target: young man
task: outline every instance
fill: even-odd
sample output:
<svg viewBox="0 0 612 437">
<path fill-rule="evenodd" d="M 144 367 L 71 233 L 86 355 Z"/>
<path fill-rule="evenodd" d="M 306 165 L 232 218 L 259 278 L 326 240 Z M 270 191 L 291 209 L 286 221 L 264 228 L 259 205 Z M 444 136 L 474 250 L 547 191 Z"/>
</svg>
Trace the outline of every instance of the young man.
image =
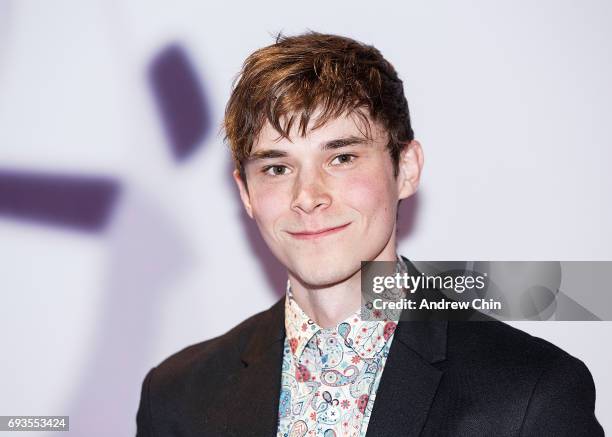
<svg viewBox="0 0 612 437">
<path fill-rule="evenodd" d="M 594 415 L 595 391 L 591 375 L 583 363 L 552 345 L 499 322 L 404 322 L 365 320 L 360 317 L 361 261 L 391 261 L 410 274 L 419 274 L 411 263 L 396 254 L 396 224 L 398 203 L 416 192 L 424 159 L 420 143 L 414 139 L 402 83 L 391 64 L 374 48 L 340 36 L 311 33 L 278 39 L 276 43 L 255 52 L 245 62 L 226 109 L 225 128 L 236 166 L 234 177 L 247 213 L 256 223 L 271 252 L 288 268 L 287 294 L 267 311 L 257 314 L 221 336 L 184 349 L 151 370 L 144 380 L 137 420 L 138 436 L 459 436 L 604 435 Z"/>
</svg>

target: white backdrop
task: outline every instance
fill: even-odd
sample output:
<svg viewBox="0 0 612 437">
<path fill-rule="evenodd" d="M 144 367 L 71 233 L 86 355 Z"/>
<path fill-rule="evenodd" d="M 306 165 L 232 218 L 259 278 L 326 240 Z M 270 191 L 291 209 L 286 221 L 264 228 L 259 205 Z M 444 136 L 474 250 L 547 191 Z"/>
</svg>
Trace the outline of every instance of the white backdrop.
<svg viewBox="0 0 612 437">
<path fill-rule="evenodd" d="M 399 253 L 416 260 L 612 260 L 612 193 L 610 124 L 612 112 L 612 4 L 604 1 L 495 1 L 399 2 L 395 5 L 376 6 L 374 2 L 236 2 L 65 1 L 1 1 L 0 6 L 0 171 L 101 176 L 115 180 L 121 190 L 105 231 L 93 232 L 0 214 L 0 415 L 70 415 L 72 436 L 134 435 L 140 385 L 147 370 L 178 349 L 224 332 L 244 318 L 271 305 L 283 292 L 284 272 L 271 257 L 253 225 L 244 214 L 230 176 L 230 156 L 217 131 L 234 77 L 248 53 L 272 42 L 274 32 L 297 33 L 308 29 L 345 35 L 375 45 L 393 63 L 403 79 L 417 137 L 424 146 L 426 164 L 420 193 L 401 212 Z M 178 163 L 172 155 L 147 74 L 155 57 L 169 44 L 178 44 L 189 58 L 206 96 L 212 128 L 189 159 Z M 597 415 L 606 429 L 612 433 L 612 381 L 611 322 L 527 322 L 512 324 L 549 340 L 586 362 L 597 386 Z M 220 312 L 220 303 L 232 303 L 232 312 Z"/>
</svg>

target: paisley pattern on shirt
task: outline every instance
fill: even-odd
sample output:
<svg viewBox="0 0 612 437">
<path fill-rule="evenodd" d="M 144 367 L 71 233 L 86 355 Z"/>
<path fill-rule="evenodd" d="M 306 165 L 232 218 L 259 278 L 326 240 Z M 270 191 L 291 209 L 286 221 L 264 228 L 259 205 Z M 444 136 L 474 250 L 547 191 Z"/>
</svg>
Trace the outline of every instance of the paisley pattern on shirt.
<svg viewBox="0 0 612 437">
<path fill-rule="evenodd" d="M 285 307 L 285 338 L 279 411 L 278 437 L 298 437 L 309 436 L 336 437 L 345 436 L 360 437 L 365 435 L 379 383 L 397 323 L 389 320 L 363 321 L 358 311 L 333 328 L 323 329 L 307 316 L 293 298 L 288 280 Z"/>
</svg>

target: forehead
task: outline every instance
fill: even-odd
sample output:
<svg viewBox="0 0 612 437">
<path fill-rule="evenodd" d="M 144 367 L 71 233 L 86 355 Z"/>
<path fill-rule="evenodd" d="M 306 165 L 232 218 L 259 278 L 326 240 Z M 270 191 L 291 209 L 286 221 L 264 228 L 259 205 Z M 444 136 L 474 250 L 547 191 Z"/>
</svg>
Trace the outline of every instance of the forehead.
<svg viewBox="0 0 612 437">
<path fill-rule="evenodd" d="M 332 118 L 320 126 L 313 128 L 317 124 L 319 112 L 312 117 L 305 135 L 301 135 L 299 128 L 299 122 L 294 122 L 289 133 L 289 137 L 285 138 L 266 120 L 251 150 L 251 154 L 256 151 L 274 146 L 288 146 L 291 144 L 299 144 L 303 143 L 314 144 L 320 144 L 327 141 L 335 139 L 353 137 L 363 138 L 369 141 L 376 142 L 386 137 L 384 128 L 367 114 L 360 115 L 354 112 L 352 113 L 346 113 L 334 118 Z M 295 120 L 299 120 L 299 115 L 297 115 Z"/>
</svg>

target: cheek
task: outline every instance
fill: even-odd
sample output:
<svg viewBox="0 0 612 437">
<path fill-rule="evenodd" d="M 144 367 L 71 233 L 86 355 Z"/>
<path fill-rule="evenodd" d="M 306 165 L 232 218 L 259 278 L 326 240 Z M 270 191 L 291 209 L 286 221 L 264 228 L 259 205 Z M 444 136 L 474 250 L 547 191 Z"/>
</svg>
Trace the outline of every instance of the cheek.
<svg viewBox="0 0 612 437">
<path fill-rule="evenodd" d="M 371 217 L 378 217 L 387 216 L 394 218 L 394 213 L 397 201 L 397 197 L 396 188 L 393 180 L 386 176 L 380 177 L 385 174 L 382 169 L 380 172 L 376 171 L 355 174 L 346 179 L 341 190 L 342 197 L 347 204 L 357 210 L 363 215 Z"/>
<path fill-rule="evenodd" d="M 276 221 L 281 217 L 286 208 L 287 200 L 287 196 L 283 190 L 281 190 L 277 187 L 270 187 L 260 186 L 253 190 L 253 194 L 251 198 L 251 202 L 255 218 L 261 229 L 268 229 L 273 226 Z"/>
</svg>

